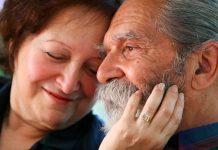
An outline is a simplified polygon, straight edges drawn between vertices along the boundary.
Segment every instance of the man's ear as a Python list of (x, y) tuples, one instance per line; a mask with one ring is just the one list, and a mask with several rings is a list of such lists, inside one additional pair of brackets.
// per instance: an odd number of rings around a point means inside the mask
[(199, 90), (204, 89), (208, 87), (216, 80), (218, 73), (218, 42), (214, 41), (209, 41), (205, 43), (204, 43), (197, 52), (197, 59), (195, 67), (195, 73), (193, 74), (192, 83), (192, 88)]

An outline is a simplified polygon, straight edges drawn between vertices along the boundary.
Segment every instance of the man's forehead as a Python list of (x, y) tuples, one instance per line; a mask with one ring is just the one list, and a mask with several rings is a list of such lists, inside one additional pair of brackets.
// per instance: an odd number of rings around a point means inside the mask
[(146, 17), (155, 17), (159, 14), (161, 6), (167, 1), (165, 0), (125, 0), (120, 7), (115, 15), (114, 19), (112, 20), (121, 19), (121, 17), (133, 17), (137, 16)]
[(115, 41), (135, 40), (142, 41), (146, 40), (146, 41), (150, 39), (151, 41), (155, 35), (157, 31), (155, 25), (150, 23), (138, 23), (133, 21), (125, 22), (125, 20), (120, 20), (119, 23), (117, 21), (117, 25), (115, 22), (114, 24), (112, 23), (109, 29), (106, 34), (104, 39), (104, 43)]

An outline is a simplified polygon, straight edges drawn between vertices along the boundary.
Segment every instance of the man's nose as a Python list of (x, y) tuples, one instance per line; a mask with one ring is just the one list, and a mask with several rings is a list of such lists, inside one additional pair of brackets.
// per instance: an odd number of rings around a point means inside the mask
[(65, 69), (64, 70), (61, 74), (56, 80), (60, 87), (63, 93), (67, 94), (71, 94), (71, 93), (80, 89), (81, 88), (80, 75), (80, 69), (75, 67), (71, 67), (70, 69), (70, 67)]
[(97, 78), (100, 83), (106, 83), (114, 79), (118, 78), (122, 78), (124, 75), (124, 73), (120, 66), (121, 66), (121, 65), (118, 58), (116, 54), (111, 54), (109, 53), (105, 58), (99, 68), (97, 74)]

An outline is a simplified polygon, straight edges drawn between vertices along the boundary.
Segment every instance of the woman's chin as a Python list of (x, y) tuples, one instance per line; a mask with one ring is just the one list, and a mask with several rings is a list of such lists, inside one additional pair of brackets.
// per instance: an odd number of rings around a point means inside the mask
[(69, 121), (69, 119), (66, 120), (64, 117), (56, 116), (49, 116), (48, 114), (47, 118), (44, 118), (42, 122), (43, 126), (46, 128), (48, 129), (46, 130), (56, 130), (65, 128), (71, 125), (72, 123), (72, 121)]

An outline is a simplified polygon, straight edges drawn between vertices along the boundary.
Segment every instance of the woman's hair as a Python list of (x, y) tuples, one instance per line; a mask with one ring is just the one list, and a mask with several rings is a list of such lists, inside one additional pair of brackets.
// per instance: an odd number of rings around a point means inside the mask
[(43, 29), (44, 29), (50, 20), (57, 15), (60, 11), (69, 7), (80, 5), (80, 6), (84, 6), (90, 9), (101, 13), (104, 18), (105, 16), (108, 20), (111, 19), (117, 8), (118, 7), (114, 0), (5, 0), (4, 6), (0, 14), (0, 33), (2, 36), (4, 44), (4, 51), (2, 48), (0, 51), (0, 64), (4, 70), (8, 71), (8, 72), (12, 73), (14, 68), (14, 61), (17, 55), (19, 48), (24, 40), (30, 35), (39, 33)]

